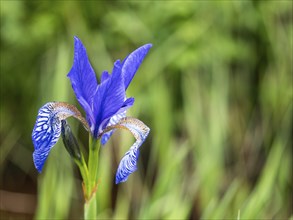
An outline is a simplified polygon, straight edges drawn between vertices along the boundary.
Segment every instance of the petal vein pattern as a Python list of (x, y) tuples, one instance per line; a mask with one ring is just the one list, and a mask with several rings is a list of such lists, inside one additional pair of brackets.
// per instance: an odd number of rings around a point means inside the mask
[(55, 145), (59, 138), (61, 133), (61, 121), (71, 116), (72, 116), (80, 120), (86, 129), (89, 130), (88, 124), (82, 116), (80, 112), (73, 106), (66, 103), (60, 102), (50, 102), (41, 107), (38, 113), (37, 119), (32, 133), (32, 139), (34, 146), (35, 150), (33, 154), (33, 158), (36, 169), (41, 172), (45, 162), (52, 147)]
[(132, 133), (136, 140), (136, 141), (125, 154), (121, 160), (116, 173), (116, 184), (120, 183), (121, 182), (125, 182), (130, 174), (137, 170), (137, 162), (139, 155), (139, 149), (142, 144), (145, 140), (148, 135), (150, 130), (144, 123), (137, 119), (135, 118), (127, 117), (122, 119), (118, 122), (118, 123), (112, 126), (110, 126), (105, 129), (105, 133), (110, 131), (110, 130), (118, 128), (119, 129), (124, 129), (128, 130)]
[[(126, 117), (126, 111), (122, 112), (124, 113), (117, 114), (112, 117), (111, 118), (108, 124), (108, 126), (114, 125), (118, 123), (121, 119)], [(101, 141), (102, 145), (105, 145), (112, 135), (115, 130), (114, 128), (113, 130), (112, 130), (108, 132), (103, 134), (101, 138)]]

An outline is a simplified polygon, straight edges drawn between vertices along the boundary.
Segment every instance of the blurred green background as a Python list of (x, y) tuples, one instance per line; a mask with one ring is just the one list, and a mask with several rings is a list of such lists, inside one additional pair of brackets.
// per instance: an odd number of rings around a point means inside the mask
[[(80, 174), (60, 141), (51, 152), (42, 174), (37, 174), (32, 161), (33, 146), (31, 136), (38, 109), (48, 101), (65, 101), (76, 105), (81, 109), (76, 100), (67, 75), (73, 62), (73, 36), (78, 36), (83, 42), (98, 77), (104, 69), (111, 71), (115, 59), (122, 59), (133, 50), (146, 43), (152, 43), (153, 47), (148, 54), (127, 92), (128, 96), (135, 97), (136, 103), (127, 114), (138, 118), (151, 128), (151, 133), (141, 148), (138, 171), (131, 175), (128, 181), (118, 186), (114, 184), (115, 173), (121, 157), (132, 144), (134, 140), (128, 132), (117, 132), (101, 152), (98, 196), (99, 218), (108, 219), (262, 219), (292, 219), (292, 74), (292, 2), (284, 0), (278, 1), (83, 1), (1, 1), (1, 107), (0, 150), (1, 202), (0, 219), (28, 218), (51, 219), (83, 218), (83, 200)], [(87, 134), (79, 123), (74, 120), (69, 121), (83, 146), (87, 147)]]

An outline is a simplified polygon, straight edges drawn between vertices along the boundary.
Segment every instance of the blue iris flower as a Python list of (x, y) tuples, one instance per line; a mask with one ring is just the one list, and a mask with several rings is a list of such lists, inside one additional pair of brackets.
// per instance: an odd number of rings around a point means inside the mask
[(117, 60), (110, 75), (107, 71), (103, 72), (100, 79), (100, 84), (98, 84), (95, 73), (88, 59), (85, 48), (79, 39), (75, 36), (74, 41), (74, 60), (73, 65), (68, 75), (77, 99), (80, 104), (86, 113), (86, 119), (84, 119), (79, 111), (74, 106), (61, 102), (50, 102), (41, 107), (38, 114), (35, 126), (33, 130), (32, 137), (35, 149), (33, 156), (35, 166), (40, 173), (51, 149), (59, 139), (61, 132), (61, 121), (71, 116), (78, 118), (95, 139), (101, 139), (101, 144), (106, 144), (112, 133), (118, 128), (123, 128), (129, 130), (137, 140), (126, 153), (120, 163), (116, 175), (116, 183), (125, 182), (129, 175), (137, 169), (137, 161), (139, 154), (139, 148), (146, 138), (149, 132), (149, 128), (143, 123), (137, 119), (126, 117), (126, 110), (134, 104), (134, 98), (127, 98), (125, 92), (142, 62), (152, 45), (148, 43), (137, 49), (126, 57), (123, 61)]

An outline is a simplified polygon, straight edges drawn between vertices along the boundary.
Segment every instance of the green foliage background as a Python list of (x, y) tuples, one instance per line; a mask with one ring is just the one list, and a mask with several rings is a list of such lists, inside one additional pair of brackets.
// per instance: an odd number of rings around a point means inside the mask
[[(139, 70), (127, 92), (129, 96), (135, 96), (136, 102), (128, 114), (144, 121), (151, 129), (150, 135), (141, 148), (138, 171), (130, 177), (128, 181), (118, 186), (114, 184), (115, 173), (121, 157), (135, 140), (126, 132), (118, 132), (101, 152), (99, 186), (98, 190), (99, 218), (110, 219), (227, 219), (292, 219), (292, 48), (292, 2), (287, 0), (273, 1), (58, 1), (1, 1), (1, 110), (0, 146), (1, 202), (1, 218), (33, 217), (37, 219), (82, 218), (83, 201), (80, 175), (60, 141), (53, 149), (42, 174), (37, 174), (32, 162), (33, 145), (30, 138), (38, 110), (47, 101), (66, 101), (79, 107), (66, 75), (71, 68), (73, 57), (73, 36), (78, 36), (86, 46), (89, 58), (98, 76), (105, 70), (111, 70), (114, 60), (123, 58), (133, 50), (145, 43), (153, 43), (153, 47)], [(15, 208), (30, 202), (20, 200), (18, 195), (30, 194), (37, 199), (36, 208), (19, 212)], [(76, 121), (70, 120), (71, 124), (81, 143), (87, 147), (87, 134)], [(13, 202), (6, 200), (5, 192), (16, 192)]]

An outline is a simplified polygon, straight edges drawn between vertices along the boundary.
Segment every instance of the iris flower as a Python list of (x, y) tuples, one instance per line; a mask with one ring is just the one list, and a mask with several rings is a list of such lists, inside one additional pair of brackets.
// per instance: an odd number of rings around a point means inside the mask
[(115, 130), (116, 129), (128, 129), (134, 136), (137, 140), (130, 148), (123, 157), (118, 167), (116, 175), (116, 184), (126, 181), (129, 175), (137, 169), (137, 161), (139, 154), (139, 148), (148, 135), (150, 129), (142, 122), (137, 119), (126, 117), (126, 112), (134, 103), (134, 97), (126, 98), (126, 90), (133, 78), (142, 62), (152, 45), (148, 44), (141, 46), (126, 57), (123, 61), (117, 60), (110, 75), (106, 70), (101, 75), (100, 84), (98, 84), (95, 73), (88, 59), (85, 47), (79, 39), (75, 36), (74, 41), (74, 58), (73, 65), (68, 75), (77, 99), (86, 114), (85, 119), (75, 106), (62, 102), (49, 102), (40, 108), (32, 134), (32, 138), (35, 150), (33, 153), (33, 158), (36, 169), (41, 172), (51, 149), (55, 145), (59, 138), (61, 133), (62, 121), (71, 116), (77, 118), (94, 139), (99, 139), (104, 146)]

